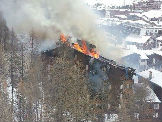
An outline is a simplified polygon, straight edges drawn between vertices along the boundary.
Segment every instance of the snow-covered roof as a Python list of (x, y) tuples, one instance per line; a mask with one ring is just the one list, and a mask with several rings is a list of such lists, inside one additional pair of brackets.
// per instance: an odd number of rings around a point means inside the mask
[(124, 15), (116, 15), (114, 16), (126, 19), (128, 17)]
[(155, 54), (159, 54), (158, 55), (162, 56), (162, 51), (157, 50), (153, 50), (154, 55)]
[(158, 26), (162, 26), (162, 21), (152, 21)]
[(136, 36), (128, 36), (126, 39), (127, 42), (134, 42), (139, 43), (143, 43), (147, 42), (147, 40), (152, 36), (140, 36), (142, 37)]
[(159, 40), (162, 40), (162, 36), (161, 36), (155, 39)]
[(126, 50), (126, 53), (125, 51), (123, 55), (122, 53), (122, 57), (128, 56), (132, 54), (138, 54), (140, 57), (140, 59), (145, 59), (145, 60), (149, 59), (145, 53), (143, 52), (130, 52), (132, 51), (128, 52)]
[(144, 25), (150, 25), (148, 23), (142, 20), (138, 20), (133, 22), (136, 23)]
[[(141, 2), (141, 0), (132, 0), (134, 1), (132, 2), (138, 4), (136, 3)], [(142, 0), (144, 2), (149, 0)]]
[[(85, 3), (88, 3), (89, 5), (93, 5), (97, 3), (101, 3), (107, 6), (122, 6), (124, 4), (122, 0), (85, 0)], [(131, 5), (133, 2), (133, 0), (125, 0), (125, 5)]]
[(148, 29), (162, 29), (162, 26), (154, 26), (153, 26), (150, 25), (144, 28)]
[(142, 14), (138, 13), (129, 13), (129, 15), (134, 15), (140, 17), (142, 17)]
[(140, 53), (140, 59), (149, 59), (145, 53)]
[(141, 59), (150, 59), (146, 56), (149, 55), (154, 54), (153, 51), (149, 50), (141, 50), (137, 49), (136, 45), (127, 45), (127, 49), (123, 49), (122, 52), (122, 57), (123, 57), (133, 54), (139, 54)]
[(161, 103), (161, 102), (153, 90), (148, 86), (147, 89), (149, 93), (149, 94), (146, 98), (147, 101), (148, 99), (148, 102), (152, 102)]
[(139, 83), (138, 82), (138, 76), (134, 75), (133, 78), (135, 84)]
[(108, 19), (106, 18), (101, 18), (97, 20), (97, 24), (102, 25), (108, 25)]
[(110, 113), (109, 118), (107, 114), (105, 114), (105, 122), (116, 122), (118, 119), (118, 115), (116, 114), (111, 114)]
[(137, 74), (145, 78), (149, 78), (149, 74), (151, 70), (152, 73), (152, 79), (150, 81), (160, 86), (161, 88), (162, 86), (162, 72), (158, 71), (154, 69), (148, 69), (150, 70), (143, 71)]
[(144, 25), (148, 25), (150, 24), (142, 20), (133, 21), (131, 20), (122, 20), (122, 22), (128, 22), (126, 23), (137, 24), (135, 25), (139, 24)]
[(155, 18), (153, 17), (157, 18), (162, 17), (162, 10), (151, 10), (147, 12), (145, 12), (141, 15), (144, 15), (149, 18)]
[[(150, 86), (145, 86), (145, 84), (144, 83), (140, 83), (136, 82), (138, 83), (134, 83), (134, 88), (138, 87), (142, 88), (140, 87), (144, 87), (145, 88), (146, 87), (147, 93), (148, 93), (146, 97), (144, 98), (148, 101), (146, 102), (150, 102), (161, 103), (161, 102), (155, 93), (150, 87)], [(137, 75), (136, 77), (138, 77)], [(136, 90), (135, 91), (136, 93)]]
[(132, 54), (139, 54), (141, 59), (148, 59), (148, 57), (146, 57), (153, 54), (157, 54), (161, 56), (162, 56), (162, 51), (158, 50), (143, 50), (137, 49), (136, 45), (127, 45), (126, 49), (123, 49), (122, 51), (122, 55), (120, 56), (124, 57)]
[(105, 6), (103, 4), (102, 6), (98, 6), (97, 9), (98, 10), (105, 10)]
[(132, 54), (136, 52), (137, 48), (136, 45), (127, 45), (127, 47), (123, 49), (122, 48), (122, 52), (121, 56), (124, 57)]

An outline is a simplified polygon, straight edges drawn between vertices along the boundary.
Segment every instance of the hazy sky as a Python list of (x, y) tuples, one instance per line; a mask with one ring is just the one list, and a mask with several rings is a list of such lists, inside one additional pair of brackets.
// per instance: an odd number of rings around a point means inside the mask
[(124, 5), (124, 1), (126, 5), (131, 4), (132, 4), (133, 1), (139, 1), (137, 0), (86, 0), (89, 4), (93, 4), (97, 1), (97, 2), (101, 2), (107, 5), (116, 5), (118, 6), (121, 5), (119, 6)]

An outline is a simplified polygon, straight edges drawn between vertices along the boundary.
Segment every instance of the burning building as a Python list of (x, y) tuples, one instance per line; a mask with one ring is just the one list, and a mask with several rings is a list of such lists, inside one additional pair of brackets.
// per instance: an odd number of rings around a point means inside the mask
[[(108, 90), (111, 97), (104, 111), (105, 112), (109, 112), (116, 113), (120, 105), (122, 97), (121, 96), (126, 93), (130, 95), (133, 91), (132, 89), (133, 81), (132, 76), (133, 78), (134, 72), (135, 70), (129, 67), (126, 67), (118, 65), (115, 61), (107, 59), (103, 57), (95, 50), (95, 46), (91, 44), (88, 44), (86, 41), (82, 40), (78, 40), (77, 43), (70, 44), (69, 39), (62, 34), (61, 33), (60, 40), (60, 41), (55, 49), (42, 52), (42, 56), (44, 61), (48, 64), (52, 65), (52, 61), (55, 57), (63, 55), (60, 50), (67, 48), (70, 55), (68, 58), (75, 61), (76, 64), (79, 63), (83, 64), (83, 69), (86, 70), (86, 74), (88, 77), (88, 81), (90, 85), (89, 87), (92, 100), (99, 92), (100, 94), (102, 90), (103, 91)], [(101, 104), (100, 101), (101, 97), (99, 97), (96, 104)]]

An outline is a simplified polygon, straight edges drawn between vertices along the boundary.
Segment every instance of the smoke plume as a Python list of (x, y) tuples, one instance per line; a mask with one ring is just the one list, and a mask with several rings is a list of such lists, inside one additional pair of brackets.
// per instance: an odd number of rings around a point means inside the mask
[(8, 26), (13, 28), (18, 32), (27, 32), (33, 30), (40, 35), (45, 35), (44, 38), (48, 40), (58, 40), (60, 32), (61, 33), (63, 33), (69, 35), (69, 34), (76, 38), (82, 39), (86, 40), (95, 45), (96, 45), (98, 50), (105, 56), (113, 59), (119, 51), (111, 44), (109, 40), (112, 40), (109, 38), (107, 38), (103, 31), (97, 28), (96, 23), (97, 18), (95, 14), (80, 0), (0, 0), (0, 10), (3, 14), (7, 22)]

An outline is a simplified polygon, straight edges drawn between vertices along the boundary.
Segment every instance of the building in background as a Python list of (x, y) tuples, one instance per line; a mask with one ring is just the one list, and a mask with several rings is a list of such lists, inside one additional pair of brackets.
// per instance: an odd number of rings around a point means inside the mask
[(136, 10), (148, 11), (149, 10), (155, 10), (153, 9), (157, 10), (161, 9), (162, 1), (160, 0), (143, 0), (142, 2), (142, 0), (138, 2), (134, 2), (133, 5), (133, 9)]

